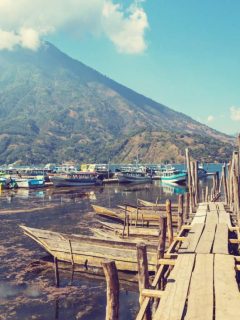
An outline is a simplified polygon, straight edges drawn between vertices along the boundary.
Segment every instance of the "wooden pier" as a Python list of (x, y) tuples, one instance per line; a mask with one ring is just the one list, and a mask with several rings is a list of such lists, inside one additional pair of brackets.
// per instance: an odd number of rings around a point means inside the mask
[[(164, 259), (162, 264), (171, 266), (172, 270), (166, 281), (165, 289), (159, 292), (161, 297), (156, 312), (152, 315), (153, 320), (157, 320), (200, 319), (204, 320), (223, 319), (240, 319), (240, 295), (236, 277), (236, 273), (239, 268), (237, 264), (238, 260), (230, 251), (233, 244), (237, 245), (240, 242), (238, 229), (232, 227), (229, 213), (225, 209), (223, 203), (200, 203), (197, 211), (189, 228), (187, 236), (180, 236), (176, 237), (166, 256), (170, 258), (172, 253), (175, 259)], [(150, 302), (149, 296), (156, 297), (155, 290), (159, 293), (158, 289), (151, 289), (151, 291), (142, 303), (140, 310), (136, 319), (144, 319), (145, 311), (147, 307), (146, 301)], [(155, 279), (152, 285), (159, 283), (160, 278), (164, 276), (163, 272), (157, 274)], [(177, 247), (177, 242), (181, 242), (178, 251), (173, 249)]]

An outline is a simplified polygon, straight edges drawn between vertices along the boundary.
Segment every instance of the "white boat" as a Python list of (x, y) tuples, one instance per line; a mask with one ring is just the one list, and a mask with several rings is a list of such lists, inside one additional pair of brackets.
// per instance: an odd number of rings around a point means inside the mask
[(128, 171), (124, 172), (119, 172), (117, 175), (117, 177), (120, 183), (124, 183), (137, 182), (145, 183), (152, 182), (152, 177), (144, 172), (138, 171)]

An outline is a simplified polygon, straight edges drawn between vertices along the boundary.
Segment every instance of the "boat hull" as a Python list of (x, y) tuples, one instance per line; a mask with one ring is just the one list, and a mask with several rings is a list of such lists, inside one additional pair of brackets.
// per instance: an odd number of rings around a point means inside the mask
[[(24, 233), (30, 237), (43, 247), (48, 253), (62, 261), (69, 262), (78, 265), (82, 265), (86, 267), (102, 267), (102, 263), (107, 259), (115, 261), (118, 270), (137, 272), (138, 268), (137, 264), (136, 247), (136, 243), (121, 241), (101, 239), (94, 237), (90, 237), (79, 235), (68, 235), (47, 230), (31, 228), (24, 226), (20, 226), (24, 231)], [(148, 245), (148, 260), (149, 264), (148, 266), (150, 271), (154, 271), (156, 263), (156, 246)]]
[(19, 189), (20, 188), (28, 188), (32, 189), (39, 188), (43, 188), (45, 186), (45, 182), (44, 180), (36, 179), (16, 179), (15, 181)]
[(152, 178), (149, 176), (140, 176), (130, 175), (122, 173), (120, 174), (118, 174), (118, 179), (120, 183), (130, 183), (134, 182), (137, 183), (135, 182), (142, 183), (147, 183), (152, 182)]
[(97, 180), (98, 179), (74, 179), (68, 178), (54, 177), (50, 177), (50, 181), (52, 182), (55, 187), (78, 187), (93, 186), (97, 186), (102, 184), (102, 182)]

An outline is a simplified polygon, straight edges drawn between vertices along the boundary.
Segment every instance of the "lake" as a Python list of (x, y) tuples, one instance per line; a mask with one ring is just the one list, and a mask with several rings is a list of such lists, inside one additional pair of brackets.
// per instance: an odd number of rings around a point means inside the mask
[[(51, 187), (40, 190), (26, 190), (22, 189), (2, 191), (0, 195), (0, 221), (1, 225), (0, 240), (0, 254), (1, 258), (0, 269), (0, 319), (57, 319), (61, 320), (78, 319), (90, 320), (105, 319), (106, 295), (106, 285), (104, 279), (99, 279), (87, 277), (83, 274), (75, 274), (71, 282), (71, 272), (60, 270), (60, 288), (54, 288), (54, 274), (52, 266), (46, 258), (47, 253), (33, 241), (24, 235), (18, 225), (22, 224), (32, 227), (47, 229), (66, 233), (83, 234), (91, 234), (89, 228), (98, 225), (98, 219), (93, 212), (90, 204), (96, 204), (108, 207), (114, 207), (125, 202), (135, 204), (138, 198), (155, 202), (157, 197), (162, 204), (167, 199), (177, 202), (178, 194), (182, 194), (186, 191), (185, 187), (166, 185), (161, 185), (160, 181), (155, 181), (151, 184), (125, 185), (114, 184), (84, 189), (58, 189)], [(138, 291), (134, 292), (134, 289), (122, 287), (120, 295), (120, 319), (134, 319), (138, 308)], [(201, 181), (201, 185), (211, 184), (211, 176)], [(221, 167), (212, 166), (212, 172)]]

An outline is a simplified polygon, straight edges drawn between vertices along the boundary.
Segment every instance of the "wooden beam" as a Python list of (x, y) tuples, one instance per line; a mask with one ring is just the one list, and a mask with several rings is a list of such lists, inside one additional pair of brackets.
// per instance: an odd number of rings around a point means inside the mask
[(176, 262), (176, 260), (170, 259), (159, 259), (159, 261), (158, 261), (160, 265), (170, 265), (174, 266)]
[(185, 241), (187, 237), (182, 237), (178, 236), (173, 239), (176, 241), (182, 242)]
[(236, 271), (240, 271), (240, 265), (236, 265), (236, 267), (235, 265)]
[(161, 298), (163, 296), (164, 292), (165, 291), (160, 290), (148, 289), (143, 289), (142, 292), (142, 296), (152, 298)]
[(232, 244), (239, 244), (240, 243), (240, 239), (229, 239), (229, 242)]

